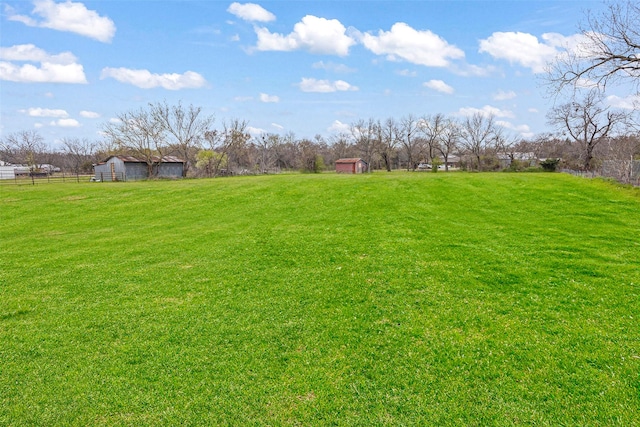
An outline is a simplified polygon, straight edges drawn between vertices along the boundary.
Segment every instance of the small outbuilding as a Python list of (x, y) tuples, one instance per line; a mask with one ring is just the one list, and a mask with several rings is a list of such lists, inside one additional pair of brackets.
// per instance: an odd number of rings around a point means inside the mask
[(22, 177), (32, 175), (32, 170), (29, 166), (21, 165), (13, 165), (6, 163), (0, 161), (0, 179), (14, 179), (18, 177)]
[(15, 179), (15, 167), (12, 165), (2, 165), (4, 164), (0, 165), (0, 179)]
[[(150, 168), (147, 161), (132, 156), (116, 155), (108, 158), (104, 161), (94, 165), (95, 179), (99, 181), (125, 181), (146, 179), (150, 178), (149, 172)], [(174, 156), (165, 156), (154, 158), (151, 167), (152, 178), (181, 178), (183, 175), (184, 165), (184, 161)]]
[(344, 173), (355, 174), (360, 173), (367, 172), (369, 166), (367, 162), (360, 158), (345, 158), (336, 160), (335, 164), (337, 173)]

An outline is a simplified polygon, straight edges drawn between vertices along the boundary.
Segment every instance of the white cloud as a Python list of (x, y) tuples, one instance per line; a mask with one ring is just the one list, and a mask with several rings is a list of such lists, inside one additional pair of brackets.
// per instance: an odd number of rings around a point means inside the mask
[(598, 82), (596, 81), (581, 77), (577, 79), (575, 86), (578, 88), (589, 89), (598, 88), (599, 86)]
[(452, 72), (458, 75), (466, 77), (472, 76), (475, 77), (486, 77), (497, 73), (498, 70), (497, 67), (491, 65), (485, 66), (480, 66), (464, 63), (459, 64), (452, 64), (449, 68)]
[(212, 35), (217, 36), (221, 34), (222, 34), (222, 32), (219, 28), (212, 26), (201, 26), (191, 30), (191, 34), (192, 33), (200, 35)]
[(20, 66), (7, 62), (2, 61), (0, 64), (0, 80), (28, 83), (87, 83), (84, 73), (82, 65), (76, 64), (66, 65), (46, 63), (42, 63), (40, 67), (29, 64), (25, 64)]
[(615, 95), (611, 95), (606, 98), (606, 103), (611, 106), (617, 108), (631, 110), (635, 110), (640, 109), (640, 95), (630, 95), (623, 98)]
[(48, 28), (62, 31), (71, 32), (95, 39), (102, 42), (110, 42), (115, 34), (116, 30), (114, 22), (109, 18), (100, 16), (96, 11), (88, 10), (83, 3), (75, 3), (68, 0), (64, 2), (57, 3), (52, 0), (35, 0), (32, 14), (39, 16), (42, 20), (38, 20), (28, 16), (13, 14), (12, 9), (9, 9), (8, 19), (14, 21), (21, 22), (29, 26)]
[(557, 33), (544, 33), (541, 37), (547, 44), (563, 51), (570, 51), (578, 55), (591, 55), (591, 48), (590, 50), (591, 43), (589, 38), (583, 34), (574, 34), (569, 36), (565, 36)]
[(278, 96), (265, 94), (266, 93), (261, 93), (260, 96), (260, 101), (266, 103), (276, 103), (280, 101), (280, 99)]
[(497, 59), (503, 59), (530, 69), (535, 73), (544, 73), (547, 64), (568, 50), (579, 51), (581, 44), (584, 39), (582, 35), (565, 36), (555, 33), (546, 33), (542, 35), (540, 40), (535, 36), (527, 33), (517, 32), (495, 32), (488, 38), (480, 41), (479, 52), (488, 54)]
[(423, 83), (423, 86), (437, 91), (443, 93), (447, 94), (451, 94), (454, 92), (454, 88), (445, 83), (444, 81), (440, 80), (430, 80), (430, 81)]
[(515, 92), (513, 91), (507, 91), (499, 90), (497, 93), (493, 94), (493, 99), (498, 101), (505, 100), (513, 99), (517, 96)]
[(342, 64), (338, 64), (330, 62), (319, 61), (311, 65), (315, 69), (325, 69), (323, 70), (339, 73), (351, 73), (356, 71), (356, 69), (351, 68), (346, 65)]
[(99, 118), (100, 116), (100, 114), (96, 112), (89, 111), (83, 110), (84, 111), (80, 111), (80, 116), (86, 118), (93, 118), (91, 119)]
[(496, 120), (495, 124), (502, 127), (506, 129), (515, 131), (523, 135), (523, 136), (527, 135), (531, 135), (531, 131), (529, 126), (525, 124), (526, 125), (515, 125), (507, 121), (500, 120)]
[(339, 91), (357, 91), (358, 87), (350, 85), (350, 84), (342, 80), (333, 81), (325, 80), (319, 80), (312, 78), (302, 78), (302, 81), (298, 85), (303, 92), (312, 92), (327, 93)]
[(67, 118), (65, 119), (58, 119), (60, 120), (50, 122), (51, 127), (52, 126), (61, 127), (79, 127), (81, 126), (79, 122), (78, 121), (74, 119)]
[(342, 122), (338, 120), (335, 120), (327, 130), (330, 132), (337, 133), (345, 133), (350, 132), (351, 126)]
[(276, 16), (259, 5), (252, 3), (248, 3), (242, 4), (235, 2), (228, 7), (227, 12), (232, 14), (239, 18), (247, 21), (268, 22), (276, 20)]
[(145, 89), (160, 87), (170, 90), (178, 90), (188, 88), (199, 88), (205, 86), (207, 83), (203, 76), (195, 72), (189, 71), (182, 74), (153, 74), (147, 70), (141, 69), (113, 68), (105, 67), (101, 73), (101, 79), (109, 78), (113, 78), (122, 83), (130, 84)]
[(510, 111), (506, 110), (502, 110), (498, 108), (486, 105), (480, 109), (472, 107), (463, 107), (458, 110), (457, 115), (464, 116), (472, 116), (475, 114), (480, 114), (486, 117), (491, 116), (501, 118), (513, 118), (514, 114)]
[(395, 73), (398, 74), (398, 75), (406, 77), (415, 77), (417, 76), (417, 72), (406, 69), (403, 70), (400, 70)]
[(55, 55), (50, 54), (32, 44), (24, 44), (22, 45), (16, 45), (9, 47), (0, 47), (0, 59), (8, 61), (19, 61), (23, 62), (27, 61), (32, 62), (44, 62), (65, 65), (76, 63), (77, 59), (71, 52), (65, 52)]
[[(68, 52), (52, 55), (32, 44), (26, 44), (0, 48), (0, 80), (30, 83), (87, 83), (82, 65), (76, 63), (77, 59), (72, 53)], [(27, 64), (17, 65), (13, 62), (36, 62), (40, 65)]]
[(267, 133), (264, 129), (248, 126), (246, 130), (247, 130), (247, 132), (253, 136), (258, 136)]
[(402, 22), (393, 25), (388, 32), (380, 30), (377, 36), (367, 33), (361, 35), (361, 41), (366, 48), (378, 55), (386, 55), (387, 60), (396, 61), (400, 59), (416, 64), (434, 67), (445, 67), (450, 65), (450, 60), (464, 58), (464, 52), (455, 46), (448, 43), (444, 39), (428, 30), (419, 31)]
[(271, 123), (271, 126), (277, 129), (282, 130), (284, 129), (284, 126), (281, 125), (276, 123)]
[(66, 118), (69, 116), (66, 110), (59, 109), (47, 109), (37, 107), (39, 108), (30, 108), (26, 110), (19, 110), (20, 112), (25, 113), (32, 117), (41, 117), (62, 118)]
[(308, 15), (302, 18), (301, 22), (295, 24), (293, 32), (287, 35), (272, 33), (267, 28), (256, 28), (255, 30), (258, 37), (256, 48), (261, 51), (282, 51), (305, 50), (317, 54), (331, 54), (341, 56), (346, 56), (351, 46), (355, 44), (355, 40), (346, 35), (346, 28), (336, 19), (329, 20), (310, 15)]
[(530, 34), (519, 32), (495, 32), (487, 39), (480, 41), (480, 47), (479, 52), (489, 54), (495, 58), (508, 60), (511, 64), (516, 63), (528, 68), (531, 68), (534, 73), (540, 73), (544, 71), (545, 65), (559, 53), (554, 47), (539, 42), (538, 38)]

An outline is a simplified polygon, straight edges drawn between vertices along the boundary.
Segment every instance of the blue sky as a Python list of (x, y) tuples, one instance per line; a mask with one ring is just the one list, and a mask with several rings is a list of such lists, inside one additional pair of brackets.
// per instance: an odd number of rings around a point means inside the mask
[(159, 101), (199, 105), (205, 114), (215, 115), (217, 125), (228, 119), (248, 120), (253, 132), (293, 133), (298, 137), (330, 136), (344, 130), (357, 119), (399, 119), (410, 114), (417, 117), (439, 113), (459, 117), (476, 112), (491, 113), (507, 131), (517, 136), (532, 136), (549, 130), (545, 116), (553, 101), (544, 96), (545, 89), (541, 86), (545, 62), (576, 42), (579, 23), (584, 20), (585, 9), (600, 10), (605, 6), (599, 1), (272, 1), (250, 3), (225, 1), (71, 1), (38, 0), (2, 2), (0, 26), (0, 98), (2, 135), (35, 128), (53, 147), (64, 137), (99, 139), (101, 126), (119, 114)]

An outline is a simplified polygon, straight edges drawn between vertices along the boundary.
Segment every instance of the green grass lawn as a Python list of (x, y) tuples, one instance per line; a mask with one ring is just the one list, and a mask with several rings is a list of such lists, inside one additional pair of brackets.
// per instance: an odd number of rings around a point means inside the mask
[(557, 174), (460, 174), (378, 173), (371, 175), (289, 175), (208, 180), (0, 186), (0, 425), (168, 425), (390, 425), (463, 425), (640, 426), (640, 193), (608, 183)]

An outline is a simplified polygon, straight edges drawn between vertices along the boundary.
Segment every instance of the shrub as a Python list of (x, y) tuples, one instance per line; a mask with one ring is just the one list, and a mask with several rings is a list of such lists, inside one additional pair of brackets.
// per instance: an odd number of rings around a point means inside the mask
[(320, 173), (325, 170), (325, 165), (323, 157), (320, 155), (316, 155), (314, 164), (314, 168), (313, 172), (316, 173)]
[(556, 158), (548, 158), (541, 162), (540, 163), (541, 168), (542, 167), (545, 172), (555, 172), (560, 159)]
[(432, 172), (436, 173), (438, 170), (439, 166), (443, 164), (443, 162), (438, 158), (433, 158), (432, 161)]

